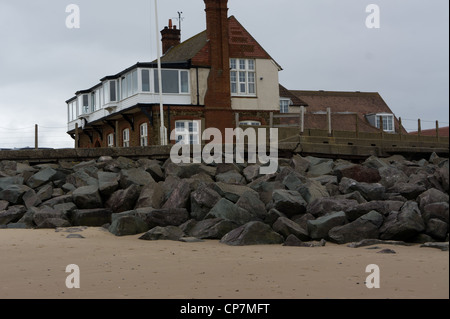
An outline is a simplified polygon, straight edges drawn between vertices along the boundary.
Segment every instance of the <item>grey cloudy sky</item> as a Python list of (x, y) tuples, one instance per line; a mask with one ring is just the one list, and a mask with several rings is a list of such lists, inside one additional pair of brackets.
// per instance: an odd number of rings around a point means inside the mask
[[(423, 119), (425, 128), (435, 127), (431, 121), (439, 120), (447, 127), (449, 120), (449, 0), (229, 0), (229, 10), (284, 69), (280, 74), (280, 83), (290, 89), (379, 92), (396, 115), (402, 117), (406, 128), (412, 130), (417, 128), (417, 118)], [(104, 76), (114, 74), (138, 62), (150, 61), (156, 58), (155, 29), (153, 0), (116, 1), (112, 0), (0, 0), (0, 148), (34, 146), (34, 123), (40, 126), (40, 147), (73, 147), (73, 140), (66, 134), (67, 112), (65, 101), (73, 96), (75, 91), (92, 87)], [(159, 31), (165, 26), (169, 18), (178, 18), (177, 11), (183, 11), (182, 41), (206, 29), (203, 0), (159, 0)], [(79, 5), (81, 12), (81, 29), (67, 29), (65, 23), (68, 14), (64, 11), (70, 3)], [(366, 6), (373, 3), (381, 8), (381, 29), (368, 29), (365, 24), (367, 16)]]

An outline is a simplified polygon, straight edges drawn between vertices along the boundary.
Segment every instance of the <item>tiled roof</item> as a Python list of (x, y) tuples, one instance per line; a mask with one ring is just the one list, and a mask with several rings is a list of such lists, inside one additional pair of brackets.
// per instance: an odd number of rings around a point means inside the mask
[[(443, 127), (439, 128), (439, 136), (442, 137), (449, 137), (449, 127), (447, 126), (448, 127)], [(422, 136), (436, 136), (436, 129), (430, 129), (426, 130), (422, 130), (421, 133)], [(418, 132), (412, 132), (408, 134), (417, 135), (418, 135)]]
[(290, 90), (286, 89), (283, 85), (280, 84), (279, 86), (280, 98), (289, 98), (292, 102), (291, 106), (307, 106), (309, 105), (297, 96), (293, 94)]

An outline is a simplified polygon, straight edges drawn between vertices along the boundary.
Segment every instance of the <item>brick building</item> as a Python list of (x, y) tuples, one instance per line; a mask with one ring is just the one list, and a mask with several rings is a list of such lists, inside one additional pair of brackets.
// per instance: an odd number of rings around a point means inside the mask
[[(224, 133), (225, 128), (233, 128), (240, 124), (264, 125), (268, 123), (270, 112), (280, 112), (280, 90), (277, 72), (283, 70), (247, 31), (234, 16), (228, 17), (227, 0), (205, 0), (206, 30), (181, 43), (181, 31), (170, 22), (161, 32), (163, 53), (161, 60), (162, 68), (162, 89), (164, 118), (169, 140), (171, 131), (175, 129), (177, 133), (172, 143), (184, 137), (191, 143), (200, 143), (202, 130), (209, 127), (219, 128)], [(160, 145), (160, 99), (157, 67), (157, 63), (153, 61), (136, 64), (117, 74), (102, 78), (97, 85), (86, 90), (76, 92), (74, 97), (66, 101), (68, 114), (68, 133), (74, 138), (78, 126), (78, 146), (83, 148), (102, 147), (126, 147), (156, 145)], [(240, 114), (239, 123), (235, 123), (235, 112)]]

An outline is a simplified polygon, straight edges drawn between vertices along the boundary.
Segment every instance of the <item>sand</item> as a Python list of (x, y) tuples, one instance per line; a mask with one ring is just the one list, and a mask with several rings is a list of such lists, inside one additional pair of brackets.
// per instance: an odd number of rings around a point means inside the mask
[[(89, 228), (77, 233), (86, 238), (65, 238), (69, 233), (52, 230), (24, 230), (0, 229), (0, 299), (14, 298), (99, 299), (132, 298), (137, 299), (313, 299), (331, 298), (345, 299), (449, 298), (449, 253), (431, 248), (379, 245), (379, 249), (353, 248), (328, 243), (325, 247), (308, 248), (302, 247), (262, 246), (230, 247), (214, 240), (197, 243), (186, 243), (171, 241), (144, 241), (138, 239), (139, 235), (126, 237), (117, 237), (100, 228)], [(367, 276), (366, 268), (371, 263), (380, 267), (380, 288), (368, 289), (365, 284)], [(77, 264), (80, 270), (80, 288), (67, 289), (65, 280), (70, 274), (65, 272), (68, 264)], [(394, 250), (397, 254), (381, 254), (377, 252), (386, 248)]]

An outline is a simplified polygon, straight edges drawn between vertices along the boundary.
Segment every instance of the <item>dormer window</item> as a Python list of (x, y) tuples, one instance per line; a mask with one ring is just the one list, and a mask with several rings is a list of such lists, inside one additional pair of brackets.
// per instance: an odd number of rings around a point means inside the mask
[(232, 95), (237, 96), (256, 96), (256, 79), (255, 64), (255, 60), (251, 59), (230, 59), (230, 69), (231, 91)]
[(369, 123), (379, 129), (383, 129), (383, 131), (390, 133), (395, 133), (394, 116), (393, 114), (385, 113), (379, 113), (377, 114), (370, 114), (366, 115), (366, 117)]

